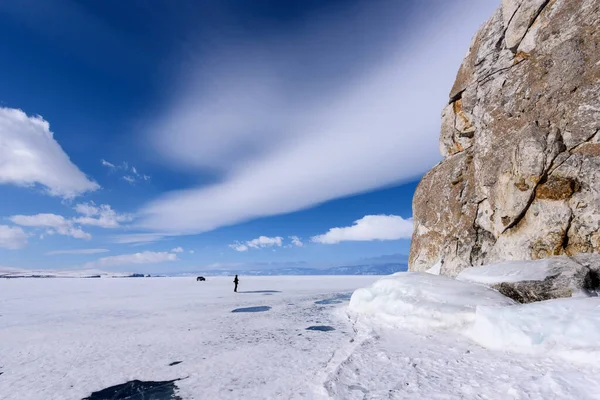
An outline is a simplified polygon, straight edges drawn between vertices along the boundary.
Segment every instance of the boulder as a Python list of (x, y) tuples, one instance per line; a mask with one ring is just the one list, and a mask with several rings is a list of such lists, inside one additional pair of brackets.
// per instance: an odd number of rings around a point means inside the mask
[[(520, 303), (524, 303), (576, 296), (585, 296), (596, 295), (596, 290), (598, 286), (597, 272), (585, 264), (567, 256), (559, 256), (545, 259), (532, 261), (512, 261), (478, 267), (466, 268), (455, 279), (463, 281), (482, 284), (497, 290), (502, 294)], [(596, 266), (600, 266), (600, 255), (593, 255), (585, 260)]]
[(476, 34), (451, 90), (449, 104), (443, 109), (440, 148), (444, 160), (425, 175), (416, 190), (413, 202), (415, 228), (410, 252), (409, 267), (411, 271), (425, 271), (439, 262), (441, 275), (455, 276), (466, 268), (508, 260), (537, 260), (559, 255), (576, 256), (583, 253), (600, 253), (600, 28), (600, 0), (503, 0), (502, 5)]

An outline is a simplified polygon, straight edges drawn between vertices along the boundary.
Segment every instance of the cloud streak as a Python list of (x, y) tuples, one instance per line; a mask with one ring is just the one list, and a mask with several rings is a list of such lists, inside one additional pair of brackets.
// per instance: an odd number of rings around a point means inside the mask
[[(369, 9), (361, 10), (352, 18), (330, 16), (306, 28), (283, 33), (278, 41), (257, 40), (215, 55), (216, 62), (211, 69), (193, 68), (201, 74), (181, 74), (186, 79), (181, 85), (186, 87), (153, 124), (151, 142), (166, 161), (182, 169), (193, 172), (218, 171), (222, 179), (216, 184), (168, 193), (142, 207), (139, 226), (145, 230), (187, 234), (198, 233), (264, 216), (278, 215), (308, 208), (329, 200), (415, 179), (439, 160), (438, 145), (440, 114), (458, 67), (476, 29), (491, 13), (496, 4), (469, 0), (433, 5), (415, 19), (404, 31), (395, 31), (384, 51), (361, 53), (362, 58), (372, 61), (351, 74), (343, 64), (321, 65), (315, 60), (330, 53), (338, 55), (343, 44), (352, 41), (352, 36), (342, 36), (336, 41), (337, 34), (351, 32), (350, 26), (362, 18), (371, 18), (371, 22), (382, 20), (382, 15), (374, 15)], [(356, 40), (369, 40), (359, 35)]]
[(156, 252), (147, 251), (138, 253), (104, 257), (92, 262), (89, 262), (83, 265), (83, 268), (104, 268), (118, 266), (141, 264), (151, 264), (175, 261), (179, 260), (178, 259), (176, 254), (165, 252)]
[(36, 184), (44, 186), (49, 195), (67, 198), (72, 198), (86, 192), (99, 189), (99, 185), (91, 180), (71, 162), (68, 156), (54, 138), (49, 123), (40, 116), (30, 117), (20, 110), (0, 107), (0, 184), (12, 184), (20, 186), (32, 186)]
[(110, 251), (107, 249), (75, 249), (73, 250), (59, 250), (51, 251), (44, 254), (48, 255), (86, 255), (104, 253)]
[(329, 244), (335, 244), (346, 241), (372, 241), (377, 240), (382, 241), (387, 240), (410, 239), (413, 231), (413, 223), (412, 218), (408, 219), (393, 215), (368, 215), (354, 222), (352, 226), (331, 228), (327, 233), (312, 237), (311, 241), (316, 243)]

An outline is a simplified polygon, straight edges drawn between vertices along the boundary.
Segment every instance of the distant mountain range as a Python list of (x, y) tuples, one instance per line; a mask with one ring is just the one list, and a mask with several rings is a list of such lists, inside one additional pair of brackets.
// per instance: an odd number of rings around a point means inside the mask
[[(318, 268), (306, 266), (306, 263), (297, 263), (279, 266), (271, 264), (260, 264), (218, 269), (211, 269), (165, 274), (152, 274), (152, 276), (194, 276), (198, 275), (213, 276), (228, 276), (237, 274), (247, 276), (272, 276), (293, 275), (297, 276), (322, 275), (387, 275), (408, 270), (407, 255), (395, 254), (357, 260), (344, 265)], [(0, 278), (100, 278), (113, 277), (118, 278), (151, 276), (143, 273), (132, 273), (110, 272), (95, 270), (31, 270), (0, 267)]]
[(113, 277), (125, 277), (132, 276), (129, 274), (116, 272), (114, 273), (97, 270), (33, 270), (10, 268), (0, 266), (0, 278), (90, 278)]
[(389, 263), (388, 264), (370, 265), (363, 265), (341, 266), (322, 269), (323, 268), (288, 268), (261, 270), (211, 270), (198, 272), (197, 275), (218, 276), (225, 276), (239, 274), (249, 276), (270, 276), (293, 275), (297, 276), (332, 275), (388, 275), (407, 270), (407, 263)]
[(225, 276), (238, 274), (248, 276), (270, 276), (293, 275), (299, 276), (310, 275), (387, 275), (408, 270), (408, 256), (400, 254), (393, 255), (387, 255), (371, 258), (367, 258), (339, 266), (316, 268), (312, 267), (296, 266), (290, 267), (288, 266), (276, 267), (271, 266), (267, 268), (259, 266), (255, 268), (249, 267), (240, 268), (216, 269), (201, 270), (193, 273), (189, 273), (175, 274), (181, 276), (199, 275), (216, 276)]

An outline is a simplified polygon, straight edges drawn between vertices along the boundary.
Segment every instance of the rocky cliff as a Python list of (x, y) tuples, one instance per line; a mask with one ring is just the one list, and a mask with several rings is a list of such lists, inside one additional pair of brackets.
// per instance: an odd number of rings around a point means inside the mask
[(415, 227), (409, 261), (411, 270), (422, 271), (442, 261), (441, 274), (454, 276), (467, 267), (505, 260), (526, 260), (583, 253), (600, 253), (600, 0), (503, 0), (501, 6), (475, 36), (457, 75), (448, 104), (443, 111), (440, 147), (444, 160), (425, 175), (416, 191), (413, 203)]

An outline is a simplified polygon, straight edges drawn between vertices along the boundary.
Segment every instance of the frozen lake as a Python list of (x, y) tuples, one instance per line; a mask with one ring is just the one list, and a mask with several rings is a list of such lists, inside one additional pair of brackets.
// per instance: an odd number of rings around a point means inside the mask
[[(127, 400), (202, 399), (554, 399), (600, 399), (599, 369), (594, 366), (572, 364), (561, 359), (488, 350), (450, 331), (413, 331), (382, 325), (348, 315), (346, 310), (350, 294), (357, 288), (367, 286), (380, 278), (372, 276), (321, 276), (315, 277), (242, 277), (238, 293), (233, 293), (232, 278), (210, 278), (205, 282), (196, 282), (195, 278), (70, 279), (0, 279), (0, 400), (81, 400), (101, 391), (102, 396), (90, 399), (115, 399), (114, 392), (134, 393), (138, 390), (154, 393), (154, 397), (128, 396)], [(136, 380), (127, 386), (112, 388)]]
[(205, 282), (196, 282), (195, 278), (69, 279), (0, 279), (0, 399), (81, 399), (96, 391), (132, 380), (165, 381), (181, 378), (178, 395), (184, 399), (211, 399), (320, 398), (325, 396), (326, 367), (336, 349), (350, 346), (354, 333), (350, 322), (343, 311), (352, 290), (372, 283), (378, 277), (241, 277), (238, 293), (233, 293), (232, 278), (210, 278)]

